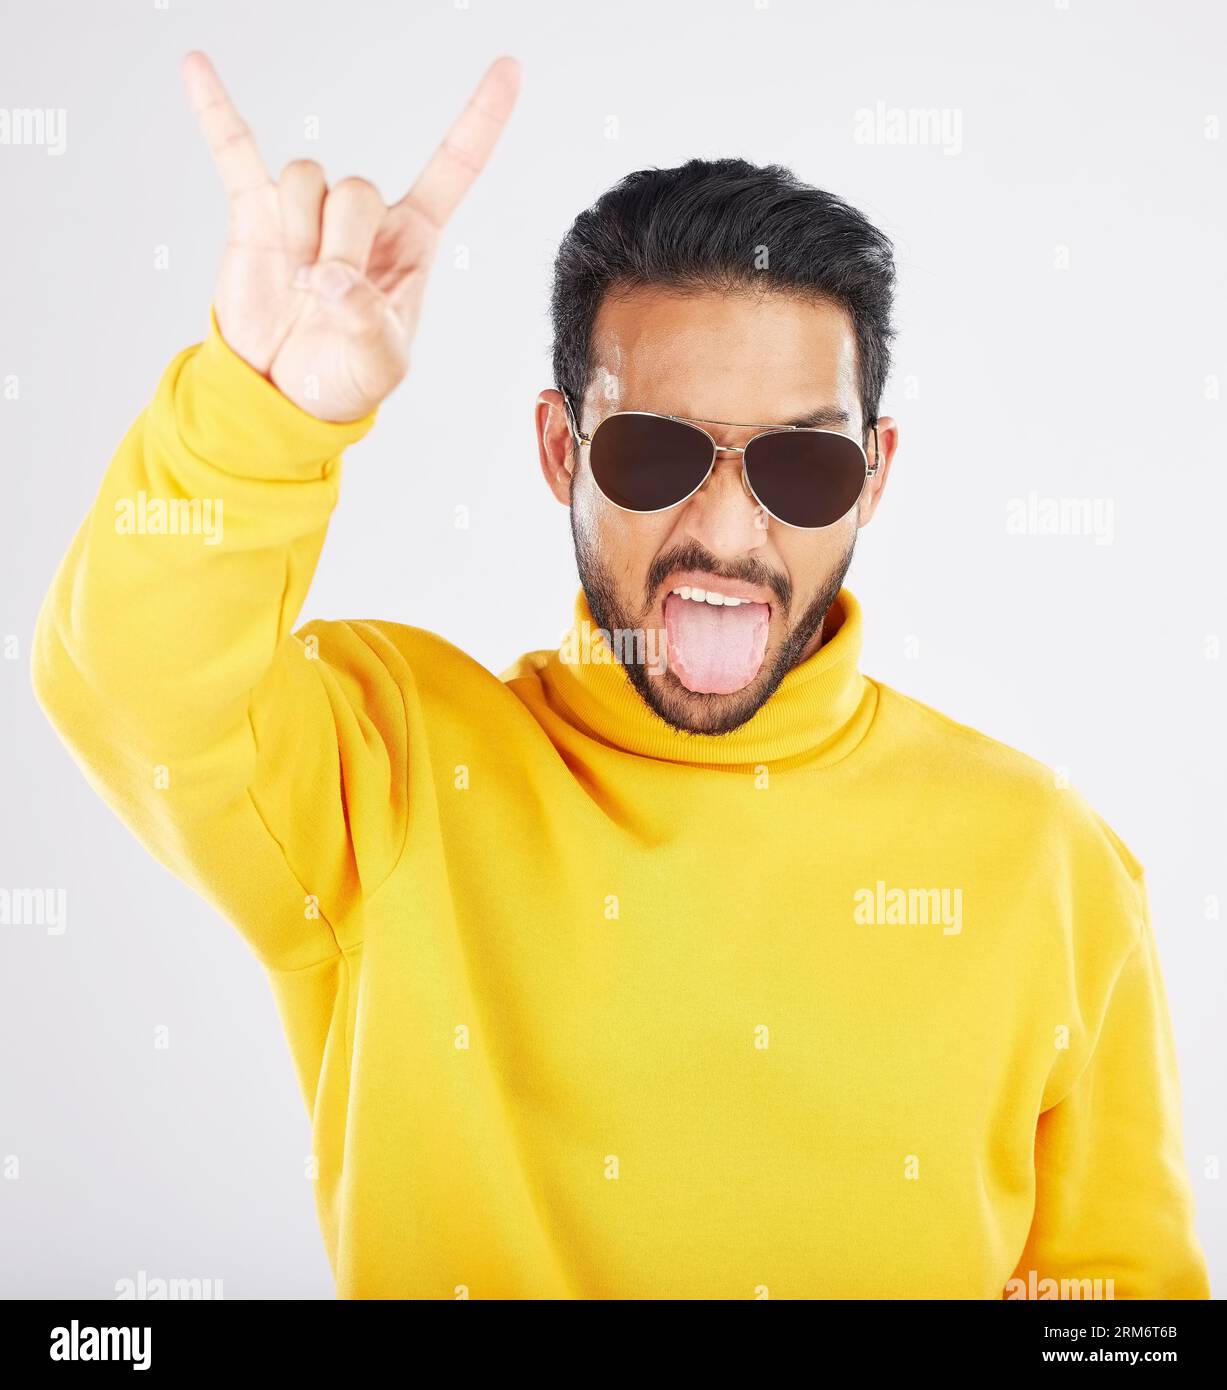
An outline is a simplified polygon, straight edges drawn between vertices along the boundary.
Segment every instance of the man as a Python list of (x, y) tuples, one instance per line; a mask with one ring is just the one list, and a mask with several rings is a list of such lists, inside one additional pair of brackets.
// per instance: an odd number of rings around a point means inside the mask
[[(728, 160), (632, 174), (575, 221), (556, 261), (554, 388), (536, 402), (540, 463), (551, 491), (570, 511), (581, 581), (568, 640), (496, 677), (436, 635), (394, 622), (295, 623), (338, 495), (341, 456), (402, 377), (439, 231), (491, 151), (519, 87), (516, 62), (500, 58), (408, 196), (387, 208), (371, 186), (297, 161), (275, 183), (205, 57), (185, 60), (185, 81), (229, 193), (230, 229), (207, 339), (178, 355), (117, 453), (39, 617), (34, 677), (39, 698), (96, 787), (156, 855), (233, 919), (269, 973), (312, 1121), (319, 1218), (341, 1296), (447, 1298), (1208, 1297), (1182, 1155), (1176, 1058), (1141, 866), (1106, 824), (1038, 763), (861, 675), (862, 611), (843, 583), (856, 534), (880, 504), (899, 433), (877, 410), (887, 372), (893, 268), (889, 243), (857, 211), (779, 170)], [(211, 505), (221, 524), (204, 540), (185, 526), (130, 524), (138, 496), (146, 516)]]

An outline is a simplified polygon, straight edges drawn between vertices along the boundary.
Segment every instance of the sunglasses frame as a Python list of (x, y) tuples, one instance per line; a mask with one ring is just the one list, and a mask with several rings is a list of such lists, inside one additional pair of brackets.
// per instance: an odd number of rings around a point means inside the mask
[[(609, 504), (631, 515), (654, 515), (680, 506), (696, 494), (711, 478), (719, 453), (734, 453), (742, 455), (741, 468), (743, 483), (760, 508), (780, 524), (794, 529), (810, 531), (825, 530), (844, 518), (816, 527), (799, 526), (778, 516), (762, 502), (749, 479), (745, 459), (746, 452), (756, 440), (775, 433), (806, 433), (835, 435), (853, 444), (860, 452), (865, 464), (865, 478), (853, 507), (863, 494), (865, 483), (879, 472), (880, 456), (876, 419), (869, 427), (874, 439), (874, 460), (871, 464), (866, 450), (855, 438), (840, 431), (808, 426), (754, 424), (713, 420), (700, 417), (685, 417), (645, 411), (616, 411), (600, 419), (590, 435), (581, 434), (568, 394), (562, 391), (569, 427), (578, 446), (590, 445), (604, 422), (617, 416), (634, 415), (661, 419), (683, 424), (705, 436), (713, 448), (712, 458), (702, 479), (696, 487), (677, 501), (660, 508), (642, 510), (624, 507), (607, 496), (593, 473), (593, 482)], [(721, 446), (701, 424), (712, 423), (738, 428), (752, 428), (758, 431), (743, 447)]]

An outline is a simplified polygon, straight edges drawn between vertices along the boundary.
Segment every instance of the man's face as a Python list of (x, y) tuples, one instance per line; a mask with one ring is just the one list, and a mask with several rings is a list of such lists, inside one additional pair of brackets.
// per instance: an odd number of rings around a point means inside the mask
[[(608, 631), (656, 629), (640, 650), (666, 653), (666, 670), (627, 663), (628, 676), (650, 707), (675, 729), (706, 733), (728, 732), (751, 718), (791, 668), (821, 646), (824, 618), (846, 575), (858, 528), (872, 517), (896, 442), (893, 421), (879, 422), (882, 469), (867, 484), (858, 504), (841, 521), (820, 530), (796, 530), (766, 515), (744, 485), (740, 455), (720, 454), (704, 487), (677, 507), (653, 514), (630, 514), (606, 501), (591, 478), (586, 449), (572, 455), (560, 392), (549, 390), (538, 398), (537, 417), (542, 466), (555, 497), (569, 505), (580, 580), (597, 626)], [(856, 383), (856, 342), (844, 309), (780, 294), (679, 293), (651, 287), (604, 300), (593, 332), (594, 371), (580, 410), (579, 427), (589, 436), (603, 417), (619, 409), (654, 412), (698, 420), (720, 445), (744, 446), (761, 425), (784, 424), (822, 410), (842, 413), (843, 421), (829, 426), (862, 440), (862, 418)], [(750, 604), (714, 605), (673, 593), (681, 587), (751, 600)]]

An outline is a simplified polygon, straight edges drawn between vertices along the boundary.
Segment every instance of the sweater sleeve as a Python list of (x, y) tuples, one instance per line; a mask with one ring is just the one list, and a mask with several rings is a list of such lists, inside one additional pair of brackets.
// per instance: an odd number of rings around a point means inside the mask
[(92, 508), (71, 543), (37, 618), (31, 676), (37, 698), (92, 785), (152, 853), (233, 921), (266, 966), (291, 971), (328, 959), (346, 945), (355, 906), (391, 872), (405, 831), (406, 746), (404, 699), (360, 624), (322, 623), (293, 632), (337, 498), (342, 450), (369, 431), (375, 414), (350, 424), (320, 421), (298, 408), (228, 348), (211, 313), (208, 339), (176, 355), (114, 455)]
[(1039, 1285), (1046, 1280), (1102, 1280), (1115, 1299), (1209, 1299), (1207, 1264), (1194, 1229), (1194, 1203), (1183, 1154), (1180, 1087), (1172, 1029), (1144, 879), (1137, 879), (1142, 909), (1138, 935), (1112, 985), (1092, 1055), (1069, 1094), (1038, 1116), (1034, 1153), (1036, 1196), (1031, 1231), (1012, 1280)]

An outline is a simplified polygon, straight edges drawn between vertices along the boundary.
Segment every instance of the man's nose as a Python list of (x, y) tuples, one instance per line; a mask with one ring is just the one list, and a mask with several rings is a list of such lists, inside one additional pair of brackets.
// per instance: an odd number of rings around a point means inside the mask
[(711, 475), (687, 505), (686, 525), (693, 537), (716, 555), (733, 556), (761, 546), (766, 537), (765, 514), (745, 482), (741, 452), (729, 448), (719, 448)]

